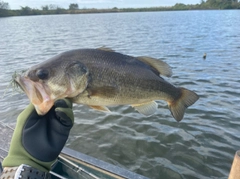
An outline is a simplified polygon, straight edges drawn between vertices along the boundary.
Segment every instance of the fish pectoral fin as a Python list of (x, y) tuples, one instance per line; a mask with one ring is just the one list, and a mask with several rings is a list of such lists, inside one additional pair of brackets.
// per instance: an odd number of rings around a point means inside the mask
[(170, 66), (165, 62), (159, 59), (155, 59), (150, 57), (142, 56), (138, 57), (137, 58), (137, 59), (149, 65), (158, 71), (160, 74), (161, 75), (169, 77), (173, 76), (172, 75), (172, 70)]
[(110, 86), (104, 86), (100, 87), (95, 87), (93, 88), (89, 87), (87, 91), (88, 91), (90, 99), (92, 97), (90, 96), (106, 97), (113, 97), (117, 94), (118, 90), (116, 87)]
[(88, 106), (96, 110), (101, 111), (108, 112), (112, 112), (105, 106), (94, 106), (90, 105), (92, 106)]
[(151, 102), (140, 104), (136, 104), (130, 105), (134, 108), (140, 113), (147, 116), (151, 115), (156, 112), (157, 108), (158, 108), (158, 104), (154, 101), (151, 101)]
[(103, 46), (99, 48), (96, 49), (99, 50), (105, 51), (114, 52), (114, 50), (110, 48)]

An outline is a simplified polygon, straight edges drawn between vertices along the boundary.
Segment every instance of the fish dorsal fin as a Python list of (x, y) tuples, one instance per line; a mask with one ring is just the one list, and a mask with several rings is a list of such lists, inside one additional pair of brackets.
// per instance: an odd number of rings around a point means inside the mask
[(155, 113), (158, 107), (157, 103), (155, 101), (151, 101), (151, 102), (140, 104), (133, 104), (132, 107), (133, 107), (140, 113), (147, 116), (151, 115)]
[(139, 57), (137, 57), (137, 59), (149, 65), (158, 71), (160, 74), (161, 75), (169, 77), (172, 76), (172, 70), (170, 66), (165, 62), (161, 60), (152, 58), (151, 57), (141, 56)]
[(111, 52), (114, 52), (114, 50), (110, 48), (103, 46), (99, 48), (96, 49), (99, 50)]

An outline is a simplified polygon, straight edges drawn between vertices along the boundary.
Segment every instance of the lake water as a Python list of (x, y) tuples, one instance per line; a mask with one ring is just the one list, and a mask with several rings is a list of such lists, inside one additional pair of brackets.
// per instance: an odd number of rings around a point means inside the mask
[[(155, 114), (149, 117), (145, 117), (138, 113), (133, 108), (126, 106), (110, 107), (113, 112), (109, 114), (99, 112), (82, 105), (74, 105), (75, 123), (67, 143), (68, 147), (153, 179), (164, 178), (178, 179), (183, 178), (189, 179), (196, 178), (206, 179), (219, 178), (227, 178), (235, 152), (240, 148), (240, 53), (240, 11), (234, 10), (227, 11), (186, 11), (164, 12), (124, 13), (37, 16), (0, 18), (0, 63), (1, 67), (0, 76), (0, 121), (7, 123), (15, 123), (17, 116), (26, 106), (29, 102), (25, 94), (13, 93), (11, 89), (6, 91), (14, 71), (20, 71), (62, 52), (67, 50), (79, 48), (94, 48), (105, 46), (113, 49), (119, 52), (135, 56), (150, 56), (156, 58), (161, 58), (173, 68), (173, 76), (165, 79), (177, 86), (184, 87), (195, 91), (201, 98), (186, 111), (184, 119), (178, 123), (172, 117), (165, 102), (158, 101), (159, 109)], [(204, 53), (208, 54), (206, 60), (202, 58)]]

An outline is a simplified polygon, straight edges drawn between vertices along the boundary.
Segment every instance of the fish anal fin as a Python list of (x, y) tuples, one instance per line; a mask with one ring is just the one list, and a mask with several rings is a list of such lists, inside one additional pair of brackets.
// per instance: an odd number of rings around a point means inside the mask
[(110, 48), (103, 46), (99, 48), (96, 49), (99, 50), (105, 51), (114, 52), (114, 50)]
[(130, 105), (133, 107), (140, 113), (147, 116), (151, 115), (155, 113), (158, 107), (157, 103), (155, 101), (151, 101), (151, 102), (140, 104), (136, 104)]
[(112, 112), (105, 106), (94, 106), (90, 105), (92, 106), (88, 106), (96, 110), (101, 111), (108, 112)]
[(199, 97), (195, 92), (188, 90), (184, 88), (180, 88), (181, 92), (181, 96), (173, 101), (169, 101), (168, 104), (170, 110), (173, 116), (176, 120), (177, 121), (181, 121), (184, 115), (185, 109), (195, 103), (199, 98)]
[(160, 74), (161, 75), (169, 77), (172, 76), (172, 70), (170, 66), (165, 62), (159, 59), (155, 59), (150, 57), (142, 56), (138, 57), (137, 58), (137, 59), (147, 64), (158, 71)]
[(95, 87), (91, 88), (91, 87), (87, 89), (90, 99), (92, 97), (90, 96), (106, 97), (113, 97), (117, 94), (118, 90), (116, 87), (110, 86), (104, 86), (100, 87)]

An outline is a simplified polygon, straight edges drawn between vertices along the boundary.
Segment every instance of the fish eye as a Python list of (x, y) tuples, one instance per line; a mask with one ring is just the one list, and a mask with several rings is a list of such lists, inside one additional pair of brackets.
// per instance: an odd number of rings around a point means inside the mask
[(44, 80), (46, 80), (47, 79), (49, 74), (48, 70), (43, 69), (39, 69), (38, 71), (37, 69), (36, 75), (39, 79)]

